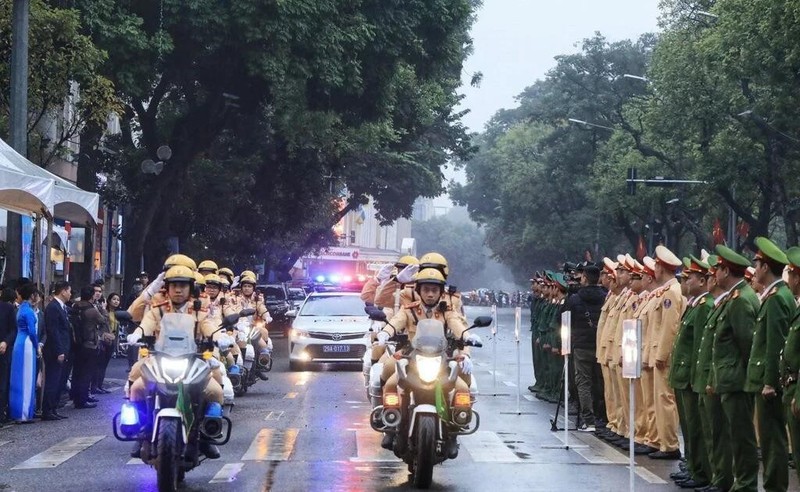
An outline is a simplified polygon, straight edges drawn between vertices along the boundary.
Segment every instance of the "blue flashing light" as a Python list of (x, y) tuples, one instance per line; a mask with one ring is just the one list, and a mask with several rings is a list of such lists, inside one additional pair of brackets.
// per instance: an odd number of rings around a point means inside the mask
[(335, 284), (340, 282), (340, 276), (336, 274), (332, 274), (334, 275), (330, 275), (329, 279), (330, 281), (331, 282)]
[(325, 276), (323, 275), (319, 275), (314, 279), (318, 282), (321, 283), (325, 281)]
[(124, 403), (121, 408), (120, 424), (124, 426), (137, 426), (139, 423), (138, 413), (136, 408), (133, 404), (129, 403)]
[(222, 417), (223, 413), (222, 406), (217, 402), (212, 402), (208, 404), (206, 409), (205, 416), (209, 418), (217, 418)]

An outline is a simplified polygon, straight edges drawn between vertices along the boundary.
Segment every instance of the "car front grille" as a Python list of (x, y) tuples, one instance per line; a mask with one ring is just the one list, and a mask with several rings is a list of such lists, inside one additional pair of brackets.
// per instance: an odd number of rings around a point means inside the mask
[(308, 333), (311, 338), (319, 339), (336, 341), (347, 340), (352, 340), (364, 338), (365, 333), (340, 333), (318, 332), (310, 331)]

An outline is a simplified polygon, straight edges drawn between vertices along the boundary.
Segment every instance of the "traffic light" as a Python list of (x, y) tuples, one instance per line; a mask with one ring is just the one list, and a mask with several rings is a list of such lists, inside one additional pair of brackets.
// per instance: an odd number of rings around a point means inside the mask
[(627, 172), (627, 189), (628, 195), (632, 196), (636, 194), (636, 186), (637, 172), (636, 168), (630, 167)]

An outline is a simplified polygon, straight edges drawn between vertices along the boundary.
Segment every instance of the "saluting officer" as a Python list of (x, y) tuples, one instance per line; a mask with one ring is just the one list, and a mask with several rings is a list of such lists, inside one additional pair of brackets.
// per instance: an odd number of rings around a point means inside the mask
[(782, 388), (780, 382), (780, 356), (785, 344), (790, 322), (795, 310), (795, 299), (781, 276), (788, 260), (784, 252), (766, 237), (756, 237), (755, 244), (758, 249), (754, 259), (754, 279), (765, 288), (760, 295), (761, 304), (756, 321), (756, 327), (747, 372), (745, 391), (755, 393), (755, 404), (763, 462), (763, 486), (766, 491), (786, 491), (788, 487), (788, 460), (786, 422), (781, 398)]

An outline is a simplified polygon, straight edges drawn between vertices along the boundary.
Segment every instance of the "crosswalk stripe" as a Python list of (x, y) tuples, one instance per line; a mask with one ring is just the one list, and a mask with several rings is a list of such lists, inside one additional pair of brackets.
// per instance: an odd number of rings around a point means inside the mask
[(132, 458), (125, 464), (128, 465), (145, 465), (145, 463), (139, 458)]
[(208, 483), (226, 483), (233, 482), (236, 478), (238, 474), (242, 469), (244, 467), (244, 463), (228, 463), (223, 466), (220, 470)]
[(241, 458), (241, 461), (287, 461), (292, 452), (298, 435), (298, 429), (287, 429), (283, 430), (275, 429), (262, 429), (256, 436), (248, 449)]
[(536, 401), (535, 397), (530, 395), (523, 395), (523, 399), (524, 398), (529, 401), (533, 401), (532, 402)]
[(474, 434), (469, 436), (464, 436), (460, 438), (462, 444), (476, 462), (500, 462), (515, 463), (522, 462), (520, 458), (506, 446), (495, 432), (487, 431), (479, 431)]
[(510, 381), (503, 381), (503, 385), (504, 384), (509, 387), (515, 387), (518, 386), (514, 383)]
[(61, 464), (106, 437), (103, 434), (99, 436), (89, 436), (69, 438), (55, 445), (12, 468), (12, 470), (17, 470), (47, 468), (52, 468)]
[(349, 458), (351, 462), (399, 462), (400, 460), (395, 456), (393, 452), (382, 448), (380, 444), (382, 438), (381, 434), (370, 429), (361, 429), (355, 431), (357, 456)]

